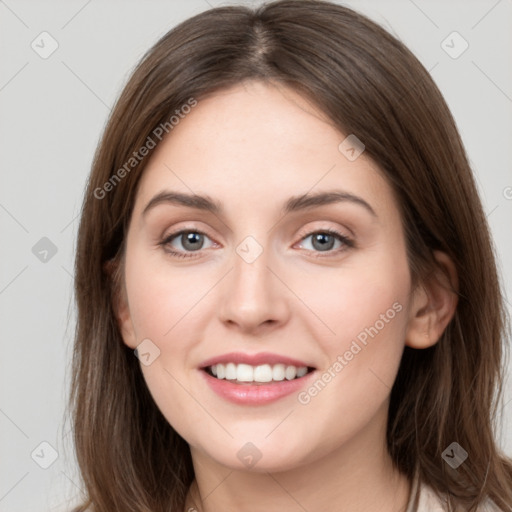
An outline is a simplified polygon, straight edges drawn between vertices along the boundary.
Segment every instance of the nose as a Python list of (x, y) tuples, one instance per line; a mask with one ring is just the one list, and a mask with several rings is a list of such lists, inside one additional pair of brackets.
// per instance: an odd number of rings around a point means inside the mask
[(228, 328), (235, 329), (245, 333), (262, 334), (282, 326), (288, 321), (290, 312), (289, 302), (291, 295), (284, 283), (286, 281), (275, 268), (271, 268), (269, 264), (274, 267), (267, 251), (263, 251), (253, 262), (235, 253), (233, 259), (233, 268), (223, 281), (222, 296), (219, 312), (220, 319)]

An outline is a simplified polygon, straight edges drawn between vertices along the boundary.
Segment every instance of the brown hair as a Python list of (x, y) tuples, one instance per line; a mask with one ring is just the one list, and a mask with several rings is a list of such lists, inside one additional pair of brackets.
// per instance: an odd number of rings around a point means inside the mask
[[(113, 298), (122, 280), (121, 256), (138, 183), (150, 156), (146, 157), (124, 173), (118, 172), (171, 115), (192, 99), (198, 100), (249, 78), (288, 85), (313, 101), (342, 133), (357, 135), (394, 189), (401, 209), (412, 277), (419, 283), (436, 268), (432, 250), (445, 251), (454, 262), (459, 276), (459, 300), (455, 315), (437, 344), (421, 351), (406, 347), (391, 395), (387, 434), (387, 447), (396, 467), (412, 480), (416, 467), (421, 481), (448, 495), (451, 503), (474, 511), (487, 495), (500, 507), (512, 507), (512, 461), (499, 452), (494, 436), (502, 389), (507, 318), (500, 291), (491, 238), (465, 151), (450, 111), (428, 72), (404, 45), (372, 21), (346, 7), (319, 0), (281, 0), (252, 9), (240, 6), (214, 8), (188, 19), (168, 32), (148, 51), (134, 71), (113, 110), (96, 153), (83, 204), (76, 254), (75, 289), (78, 313), (70, 401), (77, 458), (88, 500), (77, 511), (92, 507), (96, 512), (133, 511), (182, 511), (186, 494), (194, 476), (189, 447), (163, 417), (150, 395), (133, 352), (123, 344), (113, 308)], [(456, 471), (444, 463), (441, 452), (456, 440), (470, 456)], [(107, 266), (114, 268), (113, 280)]]

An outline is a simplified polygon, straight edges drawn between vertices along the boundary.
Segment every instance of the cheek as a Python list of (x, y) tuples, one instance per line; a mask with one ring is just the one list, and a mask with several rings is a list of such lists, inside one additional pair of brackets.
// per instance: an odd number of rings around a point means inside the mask
[(405, 252), (388, 250), (372, 253), (367, 257), (355, 259), (353, 264), (349, 262), (315, 279), (305, 280), (302, 276), (297, 281), (297, 286), (300, 290), (299, 295), (307, 298), (307, 305), (319, 320), (315, 325), (316, 338), (320, 341), (328, 354), (333, 355), (349, 349), (353, 340), (359, 340), (364, 346), (364, 342), (379, 337), (380, 345), (402, 344), (406, 318), (405, 310), (409, 299), (410, 287), (410, 276)]
[(135, 250), (132, 260), (126, 263), (126, 283), (129, 300), (131, 317), (138, 341), (145, 338), (153, 339), (163, 350), (170, 339), (176, 338), (175, 332), (190, 321), (194, 316), (196, 307), (211, 287), (215, 284), (214, 277), (196, 269), (192, 270), (182, 269), (173, 271), (169, 263), (161, 256), (154, 259), (154, 264), (148, 256), (138, 255)]
[(148, 365), (141, 364), (141, 370), (149, 390), (156, 404), (169, 423), (190, 443), (194, 444), (194, 434), (197, 430), (197, 425), (203, 425), (205, 420), (204, 401), (195, 402), (191, 397), (191, 389), (190, 380), (197, 371), (191, 357), (197, 344), (201, 342), (202, 330), (200, 326), (205, 320), (205, 307), (210, 304), (209, 290), (218, 282), (218, 277), (209, 272), (192, 271), (184, 269), (172, 271), (169, 265), (161, 259), (153, 264), (142, 263), (148, 260), (148, 256), (133, 249), (132, 258), (126, 260), (126, 283), (133, 326), (138, 343), (148, 338), (158, 349), (158, 356)]
[(138, 342), (148, 339), (153, 343), (151, 350), (152, 354), (150, 364), (144, 365), (141, 358), (140, 368), (148, 389), (156, 405), (171, 426), (192, 445), (195, 440), (189, 436), (195, 433), (196, 425), (204, 423), (204, 410), (193, 401), (187, 391), (190, 387), (185, 376), (184, 371), (190, 348), (190, 332), (187, 338), (186, 328), (188, 316), (184, 316), (190, 308), (184, 302), (184, 297), (169, 291), (161, 279), (156, 281), (147, 279), (139, 283), (132, 282), (134, 293), (137, 288), (139, 292), (130, 303), (133, 324)]
[[(323, 320), (309, 323), (315, 326), (315, 338), (324, 355), (324, 364), (319, 373), (319, 379), (299, 397), (299, 402), (309, 408), (311, 416), (325, 419), (325, 415), (330, 416), (333, 423), (345, 426), (347, 433), (372, 416), (387, 399), (395, 379), (402, 355), (407, 324), (407, 311), (410, 289), (410, 275), (405, 251), (389, 249), (374, 252), (354, 263), (338, 269), (325, 279), (310, 284), (301, 290), (302, 296), (308, 296), (308, 305)], [(357, 414), (346, 415), (347, 410)]]

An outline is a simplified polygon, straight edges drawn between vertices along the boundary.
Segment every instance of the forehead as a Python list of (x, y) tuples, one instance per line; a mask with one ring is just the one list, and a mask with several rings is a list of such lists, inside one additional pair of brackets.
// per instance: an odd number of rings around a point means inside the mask
[(353, 162), (338, 148), (347, 136), (334, 127), (331, 121), (305, 97), (284, 86), (267, 85), (260, 82), (248, 82), (218, 92), (202, 100), (178, 122), (154, 151), (141, 179), (135, 208), (140, 211), (153, 195), (165, 189), (213, 196), (239, 212), (249, 208), (261, 209), (285, 202), (289, 197), (320, 190), (340, 189), (368, 198), (378, 210), (387, 207), (387, 202), (393, 201), (392, 192), (377, 166), (364, 153)]

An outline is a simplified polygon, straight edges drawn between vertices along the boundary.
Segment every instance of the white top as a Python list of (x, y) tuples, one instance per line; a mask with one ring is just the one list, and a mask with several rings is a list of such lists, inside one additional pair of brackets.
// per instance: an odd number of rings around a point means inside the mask
[[(412, 485), (411, 497), (407, 507), (406, 512), (448, 512), (447, 498), (443, 497), (445, 499), (440, 498), (431, 487), (423, 483), (421, 483), (418, 507), (415, 511), (414, 506), (413, 508), (415, 494), (418, 487), (418, 475), (417, 472)], [(478, 512), (500, 512), (500, 509), (491, 501), (487, 499), (484, 504), (478, 508)]]

